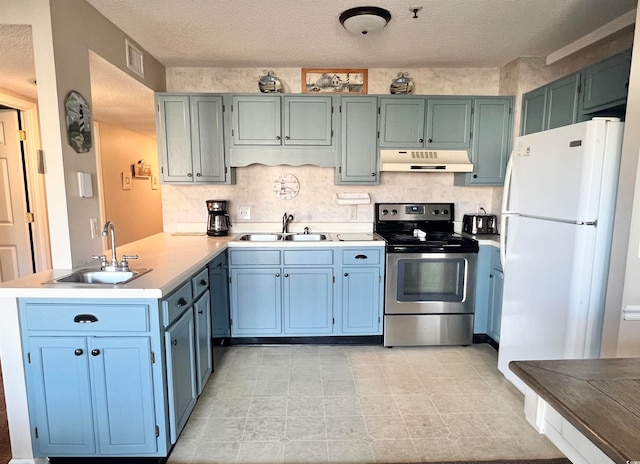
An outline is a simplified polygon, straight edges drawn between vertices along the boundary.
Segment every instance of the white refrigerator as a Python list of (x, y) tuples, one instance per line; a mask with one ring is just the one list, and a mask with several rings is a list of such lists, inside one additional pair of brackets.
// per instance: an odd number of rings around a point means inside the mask
[(519, 390), (524, 391), (524, 383), (507, 367), (512, 360), (596, 358), (600, 356), (601, 336), (624, 123), (617, 119), (597, 118), (589, 121), (516, 138), (506, 177), (502, 213), (501, 255), (504, 273), (504, 284), (498, 368)]

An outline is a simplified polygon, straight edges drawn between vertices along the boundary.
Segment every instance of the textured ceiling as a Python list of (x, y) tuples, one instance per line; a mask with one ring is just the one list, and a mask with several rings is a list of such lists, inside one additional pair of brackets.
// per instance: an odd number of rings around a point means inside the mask
[[(379, 0), (375, 1), (347, 0), (276, 0), (259, 2), (254, 0), (152, 0), (87, 0), (94, 7), (128, 34), (167, 67), (191, 66), (242, 67), (266, 66), (271, 67), (438, 67), (463, 66), (500, 67), (520, 56), (544, 56), (570, 43), (634, 8), (637, 0)], [(351, 35), (339, 24), (338, 17), (343, 10), (363, 4), (384, 7), (391, 12), (392, 18), (387, 27), (378, 33), (367, 35)], [(414, 6), (423, 6), (416, 20), (409, 8)]]
[[(167, 67), (250, 67), (254, 68), (301, 67), (406, 68), (417, 67), (499, 67), (521, 56), (545, 56), (577, 40), (635, 8), (637, 0), (375, 0), (363, 2), (356, 0), (278, 0), (258, 2), (249, 0), (86, 0)], [(91, 55), (91, 70), (93, 113), (96, 120), (129, 128), (146, 135), (155, 136), (152, 92), (96, 55)], [(0, 87), (36, 100), (35, 74), (30, 27), (0, 25)], [(339, 13), (349, 8), (364, 5), (381, 6), (393, 14), (390, 23), (380, 32), (363, 36), (349, 34), (338, 22)], [(415, 20), (411, 8), (422, 7)]]

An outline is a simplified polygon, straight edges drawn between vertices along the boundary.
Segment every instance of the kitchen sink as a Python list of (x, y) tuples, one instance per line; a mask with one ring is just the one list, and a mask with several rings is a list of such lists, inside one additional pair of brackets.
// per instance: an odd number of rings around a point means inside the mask
[(285, 236), (285, 240), (294, 241), (318, 241), (327, 240), (327, 236), (324, 234), (304, 234), (293, 234)]
[(71, 274), (46, 282), (46, 284), (62, 284), (66, 283), (75, 284), (124, 284), (152, 270), (150, 269), (139, 269), (127, 271), (106, 271), (90, 269), (82, 269)]
[(237, 238), (237, 240), (246, 241), (253, 241), (268, 242), (282, 240), (282, 235), (275, 233), (252, 233), (248, 234), (244, 234)]

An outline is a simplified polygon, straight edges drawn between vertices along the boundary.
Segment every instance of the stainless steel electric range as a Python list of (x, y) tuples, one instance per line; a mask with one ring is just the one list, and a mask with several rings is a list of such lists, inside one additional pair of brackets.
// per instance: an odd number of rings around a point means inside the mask
[(454, 203), (375, 203), (374, 231), (386, 241), (386, 261), (384, 327), (384, 346), (440, 345), (470, 345), (473, 339), (474, 305), (478, 247), (477, 241), (454, 232)]

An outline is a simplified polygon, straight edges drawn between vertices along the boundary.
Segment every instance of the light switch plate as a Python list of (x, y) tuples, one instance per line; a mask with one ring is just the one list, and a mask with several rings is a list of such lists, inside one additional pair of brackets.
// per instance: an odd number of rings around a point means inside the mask
[(240, 205), (238, 208), (238, 218), (241, 220), (250, 220), (251, 216), (251, 207), (248, 205)]

